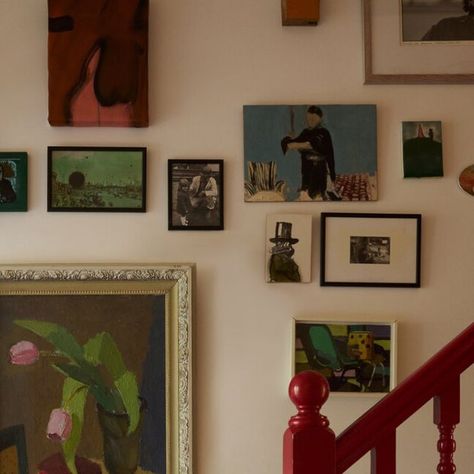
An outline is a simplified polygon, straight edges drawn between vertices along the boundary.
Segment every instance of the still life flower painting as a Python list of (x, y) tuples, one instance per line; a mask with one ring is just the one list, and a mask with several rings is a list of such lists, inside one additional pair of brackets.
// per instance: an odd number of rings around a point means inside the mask
[(132, 474), (136, 473), (157, 474), (166, 473), (166, 433), (165, 346), (164, 295), (94, 295), (34, 296), (26, 297), (7, 296), (1, 299), (0, 342), (5, 355), (0, 364), (4, 382), (1, 389), (0, 429), (22, 424), (25, 432), (29, 471), (44, 474)]

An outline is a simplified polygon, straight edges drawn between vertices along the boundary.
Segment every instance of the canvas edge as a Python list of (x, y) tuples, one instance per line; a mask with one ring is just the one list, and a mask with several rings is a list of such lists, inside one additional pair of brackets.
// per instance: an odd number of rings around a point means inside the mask
[(295, 353), (296, 347), (295, 343), (296, 323), (314, 323), (337, 324), (354, 324), (354, 323), (370, 325), (390, 325), (391, 329), (391, 342), (393, 345), (390, 352), (390, 368), (391, 372), (389, 392), (330, 392), (330, 398), (346, 398), (354, 395), (358, 398), (382, 398), (392, 391), (397, 386), (398, 380), (397, 366), (398, 346), (398, 320), (394, 319), (388, 319), (385, 321), (371, 321), (354, 319), (350, 320), (340, 320), (336, 319), (332, 320), (322, 319), (301, 319), (297, 317), (291, 317), (291, 339), (290, 346), (291, 350), (290, 359), (291, 363), (290, 372), (290, 378), (295, 377)]
[[(170, 455), (177, 461), (171, 463), (171, 474), (193, 474), (193, 462), (192, 439), (193, 435), (192, 414), (192, 378), (193, 366), (192, 355), (193, 351), (192, 338), (193, 283), (195, 270), (195, 264), (172, 264), (117, 264), (113, 265), (79, 264), (70, 265), (66, 264), (14, 265), (0, 265), (0, 296), (6, 294), (12, 294), (11, 290), (2, 290), (2, 283), (41, 282), (49, 281), (56, 282), (85, 281), (92, 282), (97, 281), (116, 282), (139, 281), (159, 281), (170, 282), (177, 292), (177, 320), (178, 324), (177, 359), (178, 370), (176, 387), (170, 387), (170, 392), (177, 388), (178, 412), (178, 437), (177, 456)], [(173, 436), (171, 436), (170, 450), (174, 452)], [(169, 287), (167, 294), (172, 291)]]

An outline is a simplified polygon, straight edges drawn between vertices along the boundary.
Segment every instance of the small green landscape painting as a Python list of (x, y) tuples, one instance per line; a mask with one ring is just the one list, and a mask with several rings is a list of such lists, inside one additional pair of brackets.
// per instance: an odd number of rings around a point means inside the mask
[(442, 130), (440, 121), (417, 122), (411, 121), (406, 122), (402, 122), (403, 150), (403, 160), (404, 178), (438, 177), (443, 176)]
[(48, 211), (96, 211), (111, 212), (115, 211), (130, 212), (145, 212), (146, 170), (146, 148), (130, 148), (48, 147)]

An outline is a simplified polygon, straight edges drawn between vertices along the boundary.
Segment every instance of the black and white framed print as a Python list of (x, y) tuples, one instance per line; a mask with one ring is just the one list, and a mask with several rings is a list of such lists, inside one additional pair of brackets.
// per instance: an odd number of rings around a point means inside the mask
[(176, 159), (168, 161), (168, 230), (224, 230), (224, 198), (223, 193), (224, 165), (223, 160), (209, 159)]
[(321, 261), (320, 286), (355, 286), (378, 287), (420, 287), (421, 214), (325, 213), (321, 213)]

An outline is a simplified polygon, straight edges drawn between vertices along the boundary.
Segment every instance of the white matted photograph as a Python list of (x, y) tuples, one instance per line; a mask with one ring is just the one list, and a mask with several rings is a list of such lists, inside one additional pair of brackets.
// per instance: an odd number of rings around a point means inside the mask
[(267, 216), (266, 231), (266, 254), (265, 258), (266, 266), (266, 282), (271, 283), (287, 282), (294, 283), (306, 283), (311, 282), (312, 226), (312, 216), (301, 214), (276, 214)]
[(365, 63), (365, 83), (371, 84), (474, 84), (474, 5), (471, 0), (387, 0), (383, 1), (369, 0), (362, 0), (363, 7)]
[(459, 42), (474, 41), (474, 2), (471, 0), (401, 0), (402, 34), (402, 38), (403, 42)]
[(321, 286), (362, 286), (385, 287), (420, 287), (421, 214), (321, 213), (321, 257), (320, 282)]

